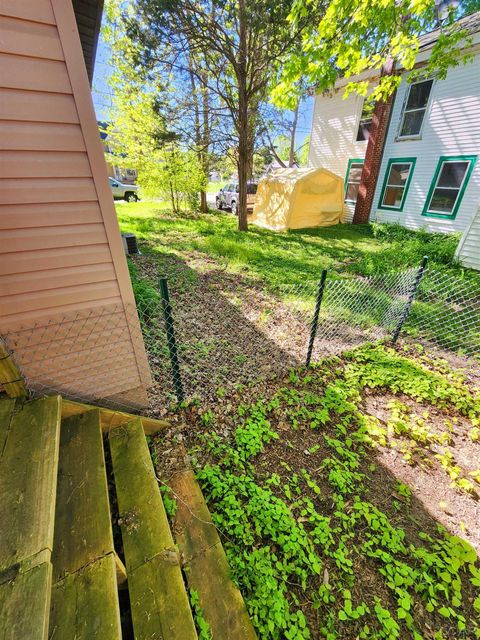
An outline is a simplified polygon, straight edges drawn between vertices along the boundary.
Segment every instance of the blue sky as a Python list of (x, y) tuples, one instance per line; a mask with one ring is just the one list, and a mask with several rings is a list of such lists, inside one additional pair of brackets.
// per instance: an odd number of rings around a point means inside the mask
[[(100, 35), (97, 53), (92, 93), (96, 112), (98, 120), (107, 121), (109, 117), (109, 107), (111, 104), (111, 90), (107, 81), (112, 69), (109, 64), (109, 48), (107, 44), (103, 42)], [(302, 146), (306, 137), (310, 133), (312, 121), (314, 98), (307, 98), (302, 104), (300, 108), (296, 140), (296, 149)]]

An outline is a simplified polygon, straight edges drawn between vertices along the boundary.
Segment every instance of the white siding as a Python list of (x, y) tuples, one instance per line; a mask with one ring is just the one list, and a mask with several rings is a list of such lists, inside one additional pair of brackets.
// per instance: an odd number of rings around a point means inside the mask
[(470, 225), (466, 229), (457, 249), (457, 257), (463, 265), (480, 271), (480, 206), (474, 215)]
[[(393, 107), (371, 214), (371, 218), (383, 222), (398, 222), (411, 229), (423, 227), (432, 232), (460, 232), (465, 230), (480, 202), (480, 57), (477, 53), (472, 63), (451, 69), (445, 80), (439, 80), (434, 83), (420, 139), (404, 140), (396, 140), (397, 133), (408, 84), (404, 82), (400, 85)], [(455, 220), (421, 216), (425, 202), (440, 156), (475, 155), (479, 156), (473, 173), (468, 184)], [(380, 210), (378, 206), (388, 160), (403, 157), (416, 157), (416, 163), (409, 191), (402, 212)]]
[[(357, 142), (356, 137), (364, 100), (361, 96), (351, 94), (347, 99), (343, 99), (343, 88), (330, 94), (317, 95), (315, 100), (308, 166), (325, 168), (345, 179), (349, 159), (361, 159), (365, 157), (367, 141)], [(354, 211), (354, 205), (345, 203), (345, 221), (351, 221)]]

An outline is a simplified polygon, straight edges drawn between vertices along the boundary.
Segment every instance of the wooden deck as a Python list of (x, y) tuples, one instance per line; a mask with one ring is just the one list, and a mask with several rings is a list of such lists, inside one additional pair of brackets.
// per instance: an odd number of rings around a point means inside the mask
[[(189, 598), (189, 588), (198, 592), (203, 617), (209, 623), (212, 640), (252, 640), (256, 638), (241, 595), (231, 580), (226, 557), (193, 473), (185, 472), (172, 480), (172, 488), (179, 498), (179, 506), (172, 534), (159, 489), (145, 435), (164, 426), (126, 414), (115, 414), (105, 409), (65, 402), (58, 396), (29, 401), (0, 396), (0, 640), (121, 640), (126, 627), (122, 628), (122, 618), (131, 617), (134, 640), (195, 640), (198, 636)], [(118, 556), (112, 531), (111, 504), (118, 508), (122, 540)], [(112, 470), (110, 480), (106, 468), (104, 446), (109, 448)], [(119, 590), (127, 588), (129, 606), (119, 597)]]

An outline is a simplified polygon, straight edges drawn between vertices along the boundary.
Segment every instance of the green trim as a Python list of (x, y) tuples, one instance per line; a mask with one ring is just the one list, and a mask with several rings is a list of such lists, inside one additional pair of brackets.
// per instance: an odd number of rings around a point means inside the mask
[[(455, 220), (455, 219), (469, 181), (477, 160), (477, 155), (460, 155), (456, 156), (440, 156), (427, 196), (422, 214), (422, 216), (434, 218), (447, 219)], [(429, 212), (428, 209), (434, 193), (439, 175), (444, 163), (447, 162), (454, 162), (457, 161), (470, 161), (470, 164), (465, 174), (461, 187), (459, 191), (452, 210), (451, 214), (444, 214), (437, 212)]]
[[(393, 211), (402, 212), (413, 175), (417, 157), (404, 157), (402, 158), (393, 158), (389, 159), (385, 173), (384, 180), (377, 208), (379, 209)], [(410, 164), (411, 166), (407, 180), (405, 184), (401, 202), (399, 207), (396, 207), (382, 204), (388, 183), (388, 179), (390, 175), (391, 168), (393, 164)]]
[[(347, 189), (348, 184), (348, 180), (352, 164), (361, 164), (363, 168), (363, 166), (365, 162), (364, 158), (360, 159), (356, 158), (357, 159), (350, 159), (348, 162), (347, 170), (344, 183), (344, 196), (345, 196)], [(355, 204), (355, 201), (351, 200), (346, 200), (346, 199), (343, 201), (350, 203)]]

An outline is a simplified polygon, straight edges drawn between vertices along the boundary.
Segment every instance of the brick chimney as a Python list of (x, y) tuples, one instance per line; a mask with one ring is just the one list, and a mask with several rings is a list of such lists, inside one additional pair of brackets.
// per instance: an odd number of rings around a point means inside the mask
[[(395, 94), (393, 94), (385, 101), (378, 101), (375, 107), (372, 117), (372, 125), (370, 131), (365, 157), (355, 210), (353, 218), (353, 224), (360, 224), (368, 222), (372, 206), (382, 158), (384, 145), (390, 119), (391, 108), (393, 103)], [(393, 62), (388, 62), (382, 70), (382, 76), (391, 74), (393, 71)]]

